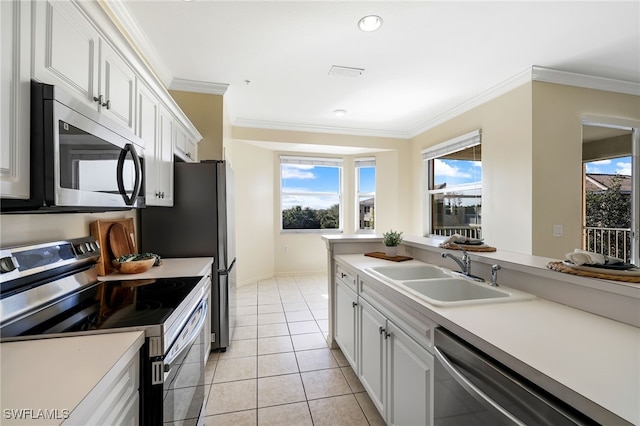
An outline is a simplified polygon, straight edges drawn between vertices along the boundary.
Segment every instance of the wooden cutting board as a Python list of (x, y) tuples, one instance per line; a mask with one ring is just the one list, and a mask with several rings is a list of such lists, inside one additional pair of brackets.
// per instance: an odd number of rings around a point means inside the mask
[(123, 226), (132, 245), (130, 252), (124, 254), (134, 253), (138, 253), (138, 250), (135, 238), (135, 231), (133, 218), (126, 219), (98, 220), (90, 224), (90, 233), (96, 240), (100, 246), (101, 255), (97, 262), (96, 268), (98, 275), (104, 276), (110, 274), (114, 269), (112, 265), (112, 260), (116, 258), (111, 248), (109, 237), (111, 227), (115, 224), (119, 224)]
[(117, 259), (125, 255), (132, 254), (134, 249), (133, 237), (122, 223), (113, 223), (109, 230), (109, 246), (114, 259)]

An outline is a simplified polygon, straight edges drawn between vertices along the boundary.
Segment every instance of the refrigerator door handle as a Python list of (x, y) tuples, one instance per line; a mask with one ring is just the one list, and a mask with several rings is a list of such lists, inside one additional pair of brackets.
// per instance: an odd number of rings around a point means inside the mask
[(236, 260), (235, 257), (234, 259), (230, 265), (227, 269), (221, 269), (217, 270), (217, 273), (220, 275), (228, 275), (231, 271), (235, 264)]

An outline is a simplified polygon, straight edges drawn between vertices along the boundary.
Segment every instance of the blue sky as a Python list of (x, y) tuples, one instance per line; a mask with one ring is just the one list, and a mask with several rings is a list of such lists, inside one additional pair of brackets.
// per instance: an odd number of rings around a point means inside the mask
[[(340, 189), (340, 174), (338, 168), (307, 165), (283, 164), (281, 168), (282, 187), (284, 192), (325, 192), (338, 193)], [(334, 204), (338, 203), (337, 197), (317, 196), (308, 196), (304, 197), (283, 195), (282, 206), (285, 209), (297, 205), (308, 206), (314, 208), (327, 208)], [(362, 168), (361, 179), (361, 192), (375, 192), (375, 167)]]
[(482, 179), (482, 165), (480, 161), (456, 160), (447, 160), (435, 159), (434, 178), (435, 184), (441, 184), (446, 182), (449, 186), (476, 182), (480, 182)]
[(592, 162), (585, 163), (587, 173), (616, 174), (627, 175), (631, 176), (631, 156), (623, 157)]

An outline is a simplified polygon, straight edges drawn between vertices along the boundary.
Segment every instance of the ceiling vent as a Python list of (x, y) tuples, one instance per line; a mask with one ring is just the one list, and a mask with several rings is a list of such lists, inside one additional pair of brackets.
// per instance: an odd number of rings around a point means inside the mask
[(333, 65), (329, 71), (329, 75), (355, 78), (359, 77), (363, 74), (365, 70), (360, 68), (349, 67), (339, 66)]

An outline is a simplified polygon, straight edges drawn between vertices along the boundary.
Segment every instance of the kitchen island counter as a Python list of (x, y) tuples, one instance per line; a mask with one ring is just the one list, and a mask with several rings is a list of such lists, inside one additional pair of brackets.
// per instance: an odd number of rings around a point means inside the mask
[(144, 331), (128, 332), (53, 338), (0, 343), (0, 369), (2, 421), (2, 425), (58, 425), (63, 423), (67, 417), (79, 416), (83, 418), (103, 403), (104, 395), (109, 391), (113, 381), (132, 362), (137, 363), (136, 355), (144, 342)]
[[(382, 282), (365, 271), (369, 268), (393, 263), (357, 254), (335, 255), (334, 259), (357, 269), (363, 278), (375, 279), (378, 283), (376, 287), (384, 297), (391, 297), (409, 310), (417, 310), (566, 402), (589, 415), (607, 415), (602, 408), (618, 417), (616, 421), (604, 424), (616, 424), (622, 419), (636, 425), (640, 423), (640, 328), (540, 298), (527, 301), (500, 302), (452, 307), (436, 307), (400, 287)], [(402, 265), (423, 263), (412, 259)]]

